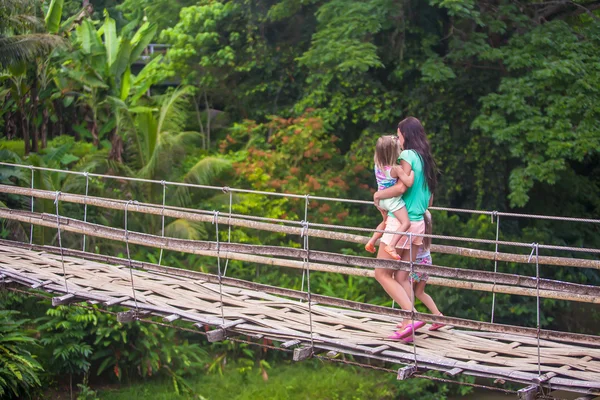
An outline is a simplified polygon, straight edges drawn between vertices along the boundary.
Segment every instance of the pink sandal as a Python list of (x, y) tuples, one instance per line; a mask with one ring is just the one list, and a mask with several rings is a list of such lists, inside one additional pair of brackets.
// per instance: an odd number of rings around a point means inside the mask
[[(434, 323), (427, 329), (430, 331), (436, 331), (445, 326), (446, 326), (446, 324), (440, 323)], [(444, 315), (440, 313), (439, 316), (443, 316)]]
[(421, 328), (425, 325), (425, 322), (421, 321), (416, 321), (413, 323), (408, 325), (401, 331), (395, 331), (392, 335), (388, 336), (388, 339), (397, 340), (401, 340), (408, 336), (412, 334), (414, 328), (415, 331)]

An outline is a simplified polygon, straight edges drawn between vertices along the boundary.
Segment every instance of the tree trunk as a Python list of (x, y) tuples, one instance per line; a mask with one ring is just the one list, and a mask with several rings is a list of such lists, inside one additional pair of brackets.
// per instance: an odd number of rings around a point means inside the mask
[(115, 161), (122, 162), (123, 142), (119, 134), (115, 131), (114, 130), (112, 134), (111, 145), (111, 149), (109, 153), (109, 159)]
[(41, 134), (41, 141), (42, 149), (46, 148), (47, 146), (47, 135), (48, 131), (49, 117), (48, 108), (44, 107), (42, 111), (43, 119), (42, 117)]
[(12, 112), (7, 112), (5, 115), (5, 133), (8, 140), (12, 139), (16, 136), (17, 128), (16, 129), (17, 123), (16, 125), (15, 119), (18, 115)]
[(63, 114), (64, 111), (62, 106), (57, 100), (58, 107), (56, 108), (57, 112), (57, 115), (58, 119), (56, 127), (58, 132), (54, 131), (53, 133), (53, 137), (55, 137), (61, 135), (63, 130), (63, 121), (64, 123)]
[(207, 144), (207, 148), (210, 148), (210, 135), (211, 137), (210, 128), (211, 118), (211, 114), (207, 97), (206, 91), (204, 91), (204, 95), (206, 108), (207, 116), (207, 126), (206, 130)]
[(24, 147), (25, 155), (29, 155), (30, 151), (30, 142), (29, 133), (26, 115), (24, 111), (24, 100), (19, 100), (19, 106), (20, 110), (19, 112), (22, 135), (24, 142)]
[(206, 136), (200, 113), (199, 102), (195, 95), (194, 97), (194, 104), (196, 112), (196, 115), (202, 137), (202, 146), (205, 151), (207, 149), (206, 142)]
[(93, 143), (95, 147), (99, 148), (99, 144), (98, 127), (97, 123), (96, 114), (94, 110), (91, 110), (91, 116), (92, 118), (89, 124), (89, 129), (91, 133), (93, 139)]
[(38, 90), (38, 81), (36, 72), (35, 71), (32, 83), (32, 87), (30, 93), (31, 102), (30, 111), (30, 124), (32, 135), (32, 151), (36, 153), (39, 151), (38, 145), (39, 139), (39, 132), (38, 127), (36, 123), (38, 108), (39, 101)]

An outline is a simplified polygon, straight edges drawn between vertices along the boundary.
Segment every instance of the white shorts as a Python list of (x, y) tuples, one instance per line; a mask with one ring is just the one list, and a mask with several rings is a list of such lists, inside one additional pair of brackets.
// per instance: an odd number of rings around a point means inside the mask
[(389, 212), (393, 213), (405, 207), (405, 203), (401, 196), (397, 196), (399, 197), (394, 197), (380, 200), (379, 206), (385, 210), (389, 211)]

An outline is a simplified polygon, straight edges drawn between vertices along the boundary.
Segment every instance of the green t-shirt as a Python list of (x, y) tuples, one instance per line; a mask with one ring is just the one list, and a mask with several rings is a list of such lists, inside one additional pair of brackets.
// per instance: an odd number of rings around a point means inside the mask
[(400, 160), (405, 160), (411, 167), (414, 172), (414, 182), (412, 187), (408, 188), (402, 197), (405, 202), (409, 218), (412, 221), (419, 221), (423, 220), (423, 216), (428, 207), (431, 194), (427, 184), (423, 168), (423, 162), (419, 154), (414, 150), (403, 150), (400, 156)]

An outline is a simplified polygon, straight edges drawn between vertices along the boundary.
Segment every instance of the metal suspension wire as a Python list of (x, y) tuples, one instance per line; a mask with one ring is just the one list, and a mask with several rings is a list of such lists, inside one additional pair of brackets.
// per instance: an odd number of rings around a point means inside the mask
[[(304, 220), (301, 222), (307, 222), (308, 220), (308, 211), (309, 195), (307, 194), (305, 198), (305, 207)], [(301, 234), (301, 238), (307, 237), (304, 239), (307, 243), (308, 239), (308, 226), (306, 226), (306, 230), (303, 225), (303, 234)], [(304, 291), (305, 271), (303, 267), (302, 274), (301, 291)]]
[(139, 314), (139, 311), (134, 284), (134, 281), (132, 269), (132, 262), (130, 254), (129, 242), (128, 219), (128, 206), (133, 203), (138, 203), (130, 199), (126, 204), (124, 215), (124, 225), (126, 248), (127, 256), (130, 275), (131, 288), (136, 311), (136, 319)]
[(69, 293), (68, 288), (67, 277), (64, 260), (64, 254), (62, 245), (61, 232), (60, 224), (59, 207), (59, 200), (61, 192), (56, 190), (55, 196), (55, 200), (54, 202), (56, 210), (57, 232), (59, 246), (64, 280), (65, 290), (66, 293)]
[[(232, 193), (229, 189), (229, 187), (223, 187), (223, 192), (225, 193), (229, 193), (229, 203), (228, 224), (228, 238), (227, 243), (231, 243), (231, 230), (232, 224), (231, 226), (232, 210)], [(227, 271), (229, 262), (229, 252), (227, 252), (226, 262), (223, 274), (223, 276), (226, 276)]]
[(540, 299), (539, 288), (540, 284), (539, 261), (539, 247), (537, 243), (534, 243), (534, 247), (536, 260), (536, 300), (537, 306), (536, 304), (537, 318), (537, 347), (538, 369), (538, 376), (542, 377), (541, 376), (541, 359), (540, 336), (540, 332), (541, 328), (540, 323)]
[(414, 272), (413, 249), (413, 242), (412, 233), (409, 231), (408, 236), (410, 267), (409, 279), (411, 286), (411, 322), (413, 326), (411, 330), (413, 345), (414, 364), (415, 372), (418, 368), (417, 353), (417, 347), (415, 341), (415, 330), (414, 326), (415, 320), (415, 302), (414, 279)]
[[(161, 237), (163, 237), (164, 239), (165, 233), (165, 217), (164, 215), (166, 199), (166, 182), (162, 179), (161, 183), (163, 187), (162, 207), (161, 216)], [(158, 264), (161, 265), (163, 254), (164, 248), (161, 247), (159, 257)]]
[[(86, 184), (84, 202), (84, 222), (87, 222), (87, 209), (88, 207), (87, 200), (89, 188), (89, 176), (88, 172), (84, 172), (84, 175), (86, 179)], [(86, 236), (84, 233), (82, 241), (82, 251), (85, 251), (86, 245)]]
[[(496, 216), (496, 239), (494, 259), (494, 273), (497, 273), (497, 269), (498, 261), (497, 257), (498, 255), (498, 245), (500, 225), (500, 217), (495, 210), (492, 216), (492, 224), (494, 219), (494, 216)], [(491, 323), (494, 323), (495, 312), (496, 294), (495, 290), (496, 286), (496, 277), (494, 280), (492, 290), (492, 302), (491, 319)]]
[[(312, 353), (314, 354), (314, 335), (313, 328), (312, 307), (312, 303), (310, 283), (310, 267), (309, 244), (309, 237), (307, 233), (309, 228), (308, 215), (308, 211), (309, 195), (307, 194), (305, 198), (305, 217), (304, 224), (301, 231), (301, 237), (303, 240), (303, 245), (305, 253), (303, 259), (303, 276), (302, 287), (304, 283), (304, 271), (306, 271), (307, 293), (307, 298), (309, 315), (310, 335), (310, 341)], [(303, 286), (301, 291), (303, 292)]]
[(220, 250), (219, 227), (219, 223), (218, 221), (219, 211), (214, 211), (213, 225), (215, 225), (216, 233), (216, 241), (217, 263), (218, 271), (219, 293), (221, 306), (221, 310), (222, 324), (225, 325), (224, 312), (223, 294), (222, 281), (221, 267), (220, 256)]
[[(562, 221), (600, 224), (600, 219), (570, 217), (552, 216), (532, 214), (526, 214), (503, 212), (497, 212), (497, 215), (508, 217), (542, 219)], [(305, 195), (250, 190), (244, 189), (230, 188), (229, 190), (239, 193), (243, 193), (262, 194), (270, 196), (284, 197), (300, 199)], [(32, 169), (78, 175), (83, 175), (83, 172), (64, 170), (44, 167), (40, 167), (18, 164), (4, 162), (0, 162), (0, 165), (22, 168), (32, 168)], [(495, 212), (491, 211), (469, 209), (462, 209), (443, 207), (430, 207), (430, 210), (486, 215), (491, 215)], [(89, 175), (94, 177), (121, 180), (150, 183), (161, 183), (157, 180), (91, 173)], [(368, 205), (373, 205), (372, 201), (325, 197), (319, 196), (311, 196), (312, 199), (318, 201), (329, 201)], [(222, 190), (222, 187), (176, 182), (166, 181), (169, 185), (212, 190)]]
[[(30, 240), (29, 244), (32, 245), (33, 243), (33, 236), (34, 224), (32, 223), (30, 227), (30, 236), (29, 238)], [(32, 166), (31, 167), (31, 188), (33, 191), (34, 187), (34, 170)], [(34, 210), (34, 197), (32, 194), (31, 199), (31, 211), (33, 214)]]

